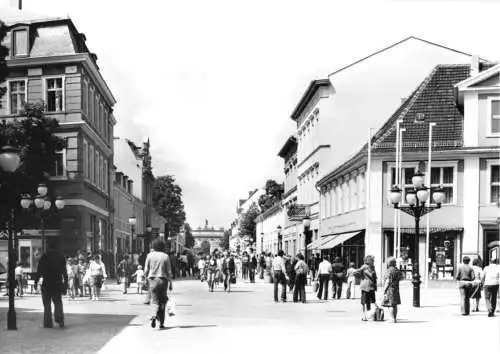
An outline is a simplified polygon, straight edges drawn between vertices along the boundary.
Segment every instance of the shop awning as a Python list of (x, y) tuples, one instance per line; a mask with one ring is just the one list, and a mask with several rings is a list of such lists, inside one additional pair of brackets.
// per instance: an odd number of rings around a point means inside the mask
[(309, 244), (308, 244), (307, 248), (310, 250), (315, 249), (320, 249), (320, 246), (327, 242), (329, 242), (333, 236), (327, 236), (325, 237), (319, 238), (313, 242)]
[(355, 232), (347, 233), (329, 236), (332, 237), (325, 243), (318, 247), (320, 250), (329, 249), (330, 249), (338, 245), (343, 243), (348, 240), (362, 232), (363, 231), (357, 231)]

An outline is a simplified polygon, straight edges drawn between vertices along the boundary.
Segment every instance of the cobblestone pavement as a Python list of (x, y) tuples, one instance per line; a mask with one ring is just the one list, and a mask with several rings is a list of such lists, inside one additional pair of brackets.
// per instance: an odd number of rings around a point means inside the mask
[(272, 302), (272, 285), (267, 283), (237, 283), (229, 295), (219, 288), (212, 293), (208, 293), (206, 284), (193, 280), (175, 282), (173, 296), (177, 303), (177, 316), (167, 319), (167, 330), (154, 330), (147, 326), (146, 319), (153, 308), (143, 304), (144, 296), (131, 293), (123, 295), (115, 284), (109, 284), (102, 301), (94, 302), (87, 299), (64, 300), (67, 327), (50, 329), (41, 328), (42, 312), (41, 298), (32, 294), (16, 300), (18, 331), (7, 331), (5, 322), (8, 303), (6, 297), (0, 297), (0, 353), (156, 353), (166, 352), (183, 353), (220, 353), (227, 350), (243, 353), (258, 352), (267, 353), (277, 351), (291, 353), (322, 351), (341, 351), (355, 353), (368, 350), (372, 353), (399, 351), (406, 353), (469, 352), (500, 352), (500, 317), (487, 318), (482, 300), (481, 312), (465, 317), (459, 315), (458, 292), (455, 288), (432, 288), (422, 293), (422, 307), (418, 309), (411, 307), (411, 289), (408, 283), (403, 285), (400, 312), (400, 323), (384, 322), (361, 322), (361, 308), (358, 299), (320, 301), (309, 292), (309, 304), (279, 303)]

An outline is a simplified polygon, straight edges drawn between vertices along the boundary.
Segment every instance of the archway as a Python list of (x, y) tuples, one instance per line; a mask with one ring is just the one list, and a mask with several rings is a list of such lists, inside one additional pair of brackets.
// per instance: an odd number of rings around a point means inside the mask
[(202, 242), (200, 247), (202, 252), (207, 255), (210, 254), (211, 249), (211, 245), (209, 241), (206, 240), (202, 241)]

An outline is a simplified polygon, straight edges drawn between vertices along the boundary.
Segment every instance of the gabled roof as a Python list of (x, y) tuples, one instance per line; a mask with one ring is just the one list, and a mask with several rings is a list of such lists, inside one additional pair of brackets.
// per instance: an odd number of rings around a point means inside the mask
[(468, 88), (469, 87), (476, 85), (500, 73), (500, 64), (496, 63), (498, 64), (494, 65), (474, 76), (472, 76), (460, 82), (455, 85), (456, 88), (461, 91)]
[(319, 87), (326, 86), (330, 86), (330, 81), (327, 79), (322, 79), (316, 80), (311, 81), (309, 85), (291, 114), (291, 120), (297, 120), (300, 115), (316, 92)]
[[(436, 125), (433, 129), (433, 150), (445, 150), (460, 149), (463, 144), (463, 115), (455, 99), (455, 85), (469, 77), (470, 65), (466, 64), (456, 64), (451, 65), (437, 65), (417, 88), (393, 114), (372, 138), (372, 153), (378, 153), (391, 152), (395, 150), (396, 136), (396, 121), (402, 119), (401, 127), (406, 129), (403, 135), (403, 141), (404, 151), (427, 151), (428, 143), (429, 123), (435, 121)], [(366, 156), (368, 147), (366, 143), (358, 152), (320, 180), (316, 185), (321, 186), (329, 182), (338, 175), (344, 173)]]
[(297, 149), (297, 141), (296, 137), (292, 135), (292, 136), (289, 137), (283, 146), (280, 150), (278, 154), (279, 157), (284, 158), (285, 158), (287, 154), (290, 150)]
[[(383, 52), (388, 50), (401, 44), (408, 41), (413, 40), (418, 41), (438, 47), (452, 51), (461, 54), (465, 55), (472, 56), (471, 54), (460, 51), (429, 41), (414, 36), (410, 36), (402, 40), (380, 50), (373, 53), (350, 64), (343, 67), (333, 72), (328, 75), (329, 77), (338, 73), (348, 68), (368, 59)], [(482, 58), (479, 58), (480, 62), (484, 62), (488, 60)]]

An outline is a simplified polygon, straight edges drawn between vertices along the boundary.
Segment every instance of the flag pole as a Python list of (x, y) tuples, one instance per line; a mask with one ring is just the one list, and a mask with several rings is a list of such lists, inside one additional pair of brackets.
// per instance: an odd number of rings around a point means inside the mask
[[(427, 291), (429, 283), (429, 264), (428, 257), (429, 259), (430, 236), (430, 213), (428, 213), (426, 219), (426, 225), (427, 231), (426, 231), (425, 254), (425, 275), (424, 273), (425, 288)], [(431, 189), (431, 173), (432, 151), (432, 138), (433, 128), (436, 124), (434, 121), (429, 124), (429, 132), (428, 153), (427, 180), (427, 186)], [(432, 194), (433, 193), (429, 193), (429, 203), (431, 202)]]

